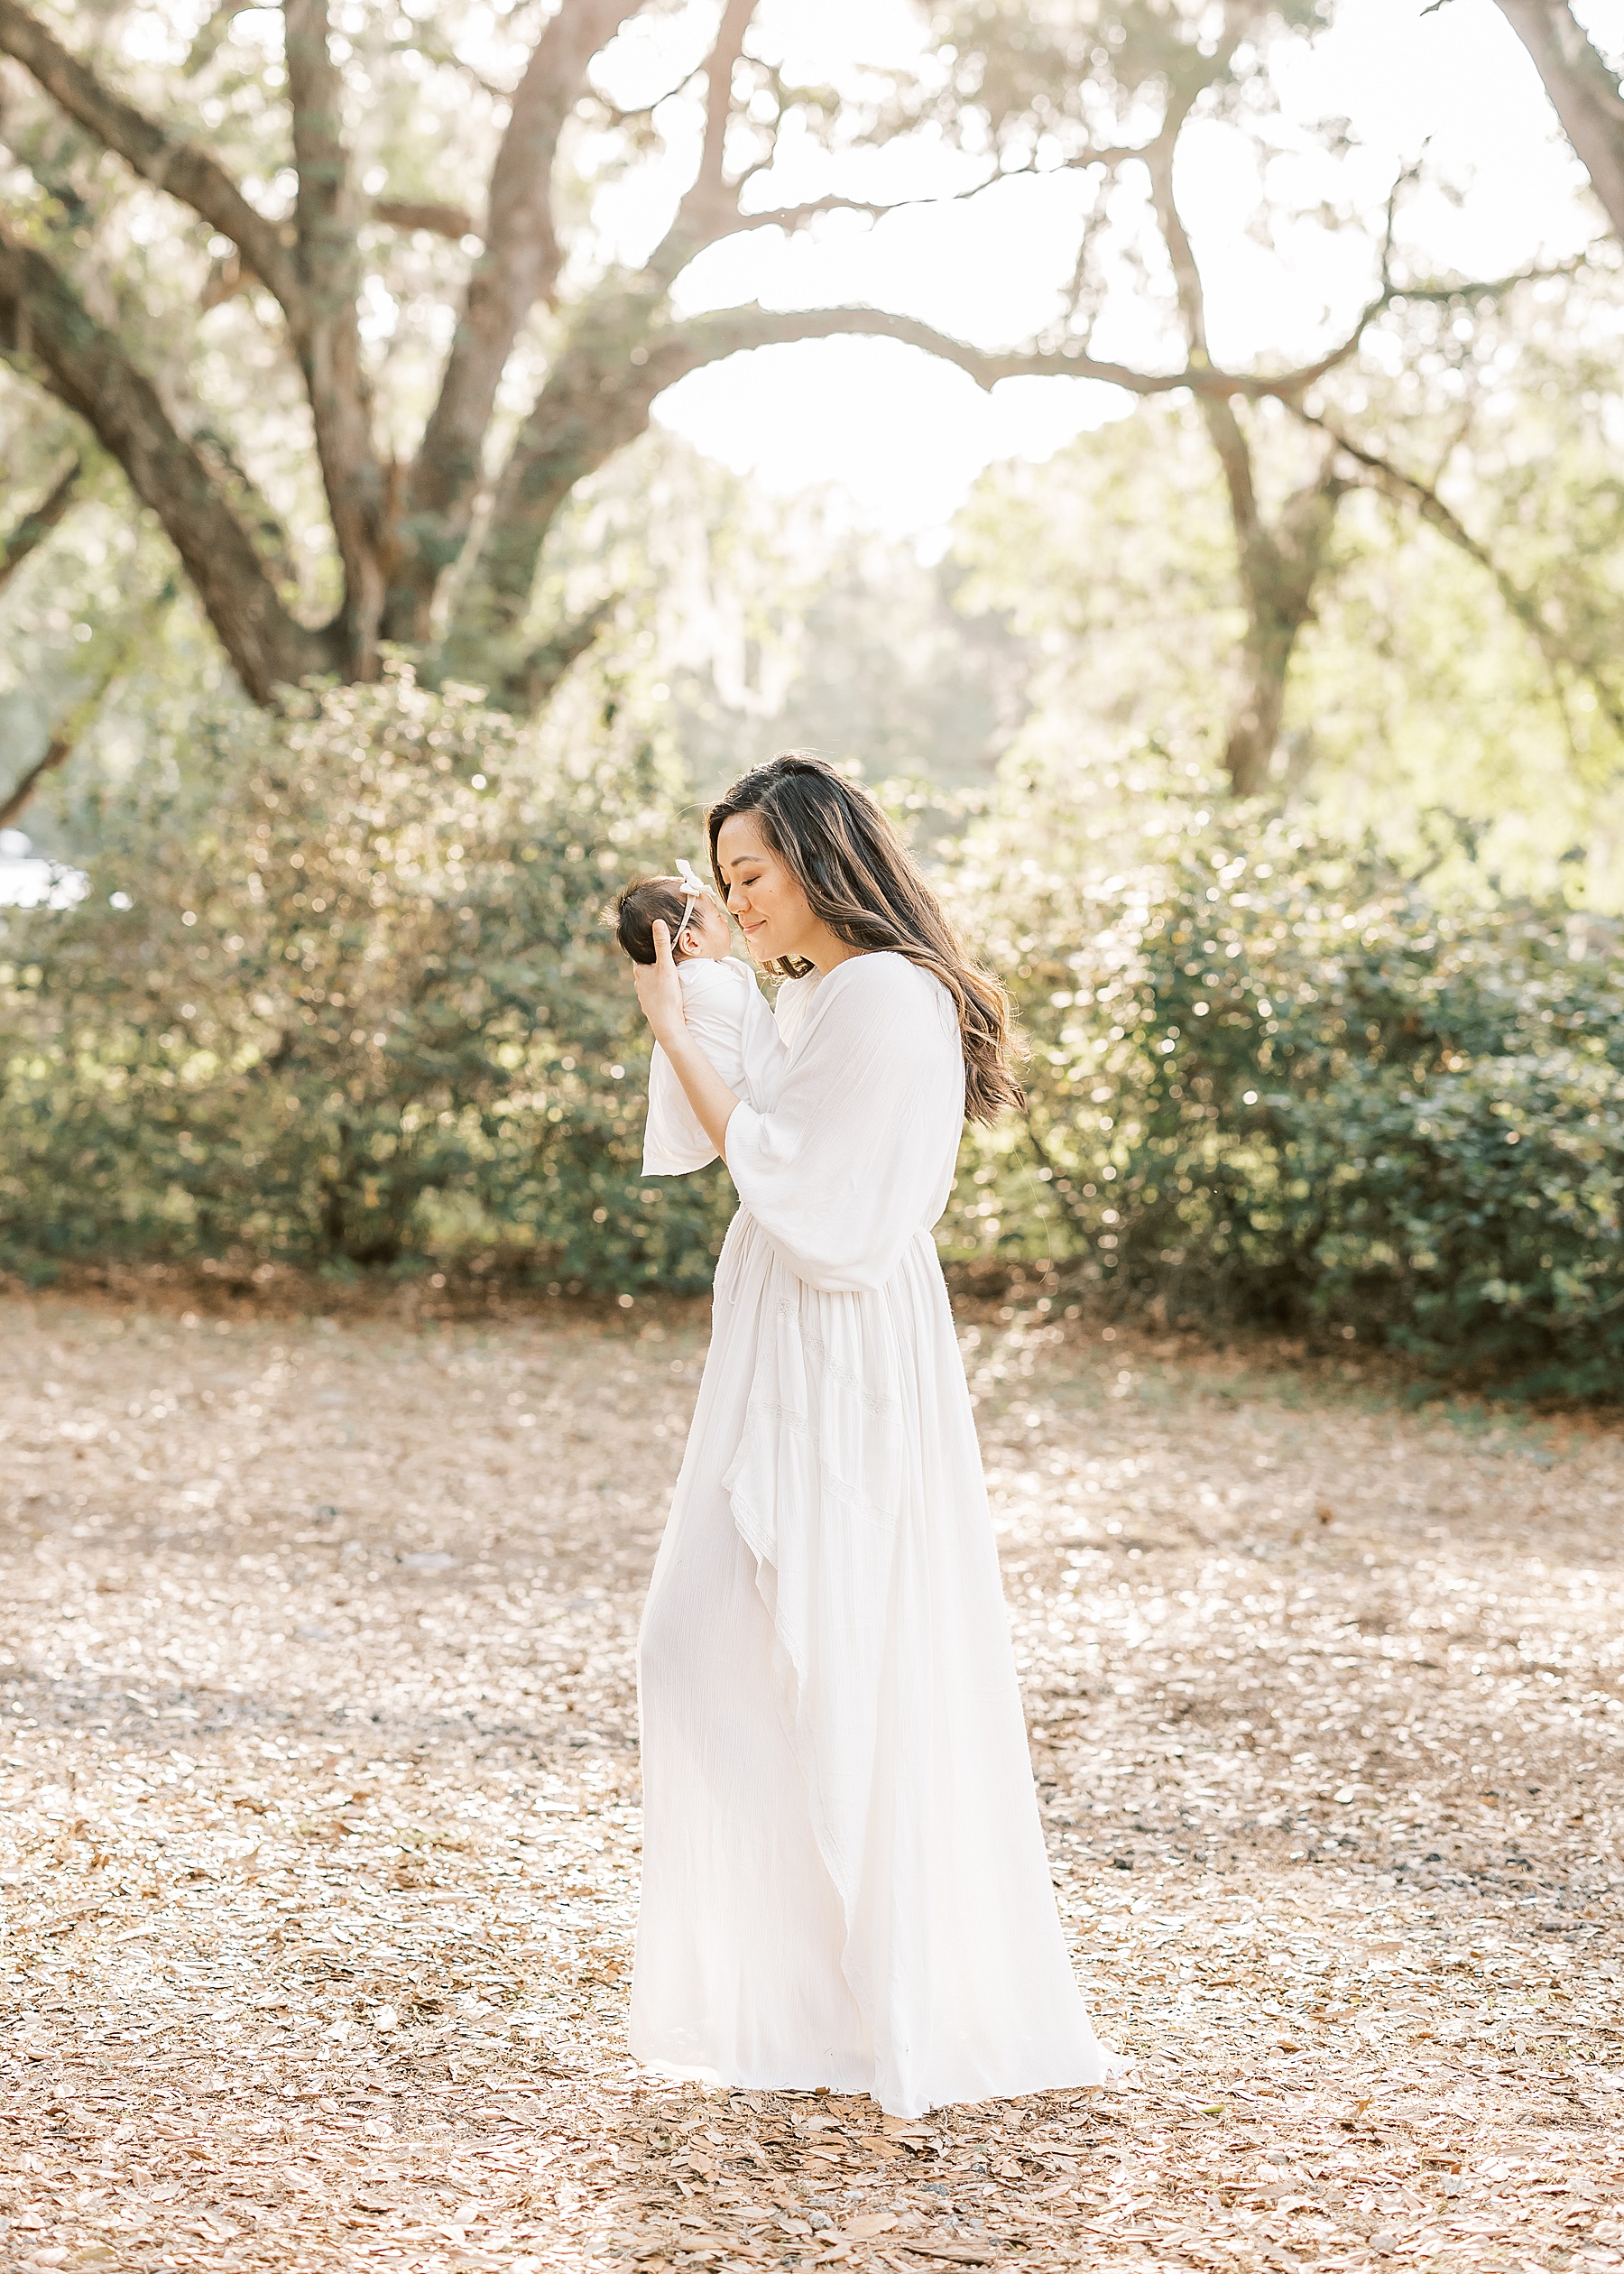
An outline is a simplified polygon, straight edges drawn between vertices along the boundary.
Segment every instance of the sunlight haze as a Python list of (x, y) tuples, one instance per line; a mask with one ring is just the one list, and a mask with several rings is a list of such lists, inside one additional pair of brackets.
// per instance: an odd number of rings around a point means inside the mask
[[(1491, 0), (1453, 0), (1427, 11), (1416, 0), (1351, 0), (1312, 51), (1284, 43), (1276, 66), (1289, 115), (1304, 123), (1346, 116), (1358, 150), (1335, 161), (1305, 134), (1300, 153), (1284, 153), (1275, 186), (1303, 206), (1353, 193), (1377, 219), (1398, 171), (1425, 154), (1427, 185), (1406, 213), (1407, 241), (1423, 243), (1437, 270), (1490, 277), (1577, 250), (1595, 231), (1592, 204), (1530, 62)], [(656, 416), (706, 453), (782, 492), (830, 484), (849, 492), (856, 515), (890, 534), (938, 539), (977, 475), (999, 458), (1045, 458), (1077, 432), (1125, 413), (1131, 402), (1116, 389), (1063, 379), (1008, 380), (988, 395), (963, 374), (891, 341), (845, 339), (769, 348), (696, 373), (663, 395)], [(1054, 319), (1073, 254), (1085, 176), (1010, 181), (946, 211), (909, 210), (875, 222), (832, 215), (793, 241), (770, 230), (713, 248), (683, 280), (687, 305), (865, 301), (910, 313), (991, 347), (1016, 345)], [(1231, 128), (1213, 125), (1194, 142), (1179, 186), (1206, 278), (1214, 354), (1239, 363), (1295, 360), (1333, 338), (1369, 291), (1372, 252), (1365, 231), (1300, 224), (1271, 252), (1245, 236), (1258, 182), (1248, 148)], [(794, 0), (762, 15), (763, 45), (783, 48), (806, 76), (849, 81), (855, 58), (883, 68), (921, 52), (920, 20), (908, 8)], [(815, 153), (797, 170), (780, 161), (763, 204), (840, 186), (875, 199), (928, 198), (980, 178), (972, 161), (944, 152), (869, 153), (843, 174)], [(1100, 350), (1157, 369), (1169, 359), (1142, 307), (1122, 307), (1100, 328)], [(628, 98), (645, 100), (660, 85), (653, 34), (622, 58)], [(660, 188), (641, 175), (621, 207), (629, 236), (651, 235), (658, 223)], [(1624, 42), (1624, 4), (1582, 11), (1604, 42)]]

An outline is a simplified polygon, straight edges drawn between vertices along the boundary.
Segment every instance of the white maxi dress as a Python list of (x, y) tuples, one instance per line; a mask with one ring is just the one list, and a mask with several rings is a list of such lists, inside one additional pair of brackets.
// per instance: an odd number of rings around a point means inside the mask
[(629, 2043), (634, 2057), (668, 2072), (747, 2087), (868, 2092), (890, 2113), (1103, 2082), (1112, 2057), (1095, 2038), (1073, 1974), (1050, 1882), (972, 1410), (932, 1232), (948, 1197), (963, 1123), (964, 1067), (954, 1005), (941, 984), (898, 955), (875, 952), (782, 988), (778, 1007), (789, 1056), (772, 1106), (734, 1110), (725, 1153), (741, 1200), (716, 1270), (713, 1340), (639, 1639), (645, 1844)]

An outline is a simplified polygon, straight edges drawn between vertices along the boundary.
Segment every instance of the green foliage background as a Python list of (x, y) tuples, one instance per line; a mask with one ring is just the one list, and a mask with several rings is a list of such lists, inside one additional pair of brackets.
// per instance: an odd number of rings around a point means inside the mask
[[(402, 668), (383, 685), (307, 698), (289, 720), (222, 712), (191, 736), (186, 770), (153, 768), (86, 803), (91, 891), (74, 911), (11, 911), (1, 945), (0, 1240), (11, 1266), (37, 1277), (68, 1258), (275, 1257), (338, 1271), (479, 1258), (553, 1290), (703, 1287), (732, 1201), (723, 1173), (643, 1183), (639, 1168), (648, 1049), (627, 969), (601, 919), (615, 880), (697, 846), (697, 814), (637, 702), (586, 681), (541, 735), (486, 708), (473, 689), (423, 690)], [(1546, 902), (1439, 903), (1374, 846), (1352, 846), (1277, 813), (1214, 805), (1195, 764), (1149, 751), (1130, 765), (1047, 772), (1012, 759), (980, 820), (938, 854), (942, 887), (975, 950), (1009, 983), (1028, 1047), (1029, 1113), (969, 1138), (942, 1243), (955, 1262), (1043, 1262), (1101, 1300), (1179, 1315), (1338, 1324), (1402, 1345), (1431, 1363), (1543, 1391), (1610, 1395), (1624, 1365), (1624, 970), (1615, 923)]]
[[(1391, 448), (1451, 444), (1452, 495), (1586, 669), (1555, 664), (1480, 562), (1371, 492), (1344, 499), (1318, 607), (1294, 658), (1278, 768), (1267, 801), (1226, 803), (1215, 773), (1238, 626), (1232, 530), (1195, 413), (1153, 405), (1084, 435), (1044, 467), (995, 467), (978, 485), (937, 569), (854, 536), (823, 500), (780, 505), (656, 433), (582, 488), (550, 549), (538, 606), (564, 616), (617, 595), (611, 629), (538, 726), (521, 726), (456, 685), (430, 691), (401, 667), (383, 687), (309, 695), (281, 721), (242, 704), (163, 546), (89, 455), (81, 502), (0, 600), (0, 765), (16, 780), (66, 710), (105, 689), (72, 763), (28, 808), (29, 831), (90, 878), (76, 911), (0, 911), (0, 1261), (32, 1278), (106, 1258), (284, 1260), (337, 1273), (475, 1264), (556, 1290), (703, 1289), (732, 1199), (724, 1173), (644, 1183), (639, 1170), (647, 1045), (626, 971), (599, 919), (617, 879), (703, 850), (700, 802), (733, 770), (794, 740), (916, 781), (897, 799), (971, 944), (1010, 985), (1029, 1045), (1029, 1114), (967, 1138), (941, 1245), (955, 1264), (1050, 1265), (1079, 1296), (1167, 1317), (1287, 1322), (1388, 1340), (1433, 1368), (1532, 1391), (1614, 1398), (1624, 1374), (1621, 648), (1624, 515), (1608, 420), (1617, 398), (1618, 285), (1596, 275), (1559, 300), (1481, 319), (1443, 375), (1475, 394), (1458, 445), (1449, 400), (1391, 407)], [(74, 439), (61, 425), (33, 433), (7, 380), (0, 416), (32, 495)], [(1303, 442), (1256, 418), (1283, 483)], [(1361, 413), (1380, 432), (1380, 381)]]
[[(1278, 816), (1204, 802), (1154, 753), (1077, 801), (1076, 783), (1012, 772), (1001, 807), (964, 848), (955, 881), (960, 911), (988, 961), (1009, 978), (1029, 1044), (1028, 1116), (973, 1142), (951, 1219), (955, 1253), (1026, 1259), (1043, 1253), (1114, 1302), (1152, 1303), (1164, 1314), (1336, 1324), (1403, 1345), (1432, 1364), (1564, 1394), (1615, 1395), (1624, 1361), (1624, 968), (1618, 925), (1551, 903), (1439, 904), (1373, 846), (1352, 847)], [(1130, 864), (1088, 815), (1123, 788), (1154, 821)]]
[(608, 700), (558, 716), (550, 742), (521, 732), (467, 689), (422, 690), (403, 670), (380, 687), (331, 690), (283, 722), (224, 711), (189, 737), (186, 769), (148, 767), (125, 789), (96, 790), (77, 819), (92, 888), (73, 912), (9, 911), (0, 939), (5, 1074), (0, 1096), (0, 1242), (14, 1266), (36, 1272), (58, 1258), (261, 1255), (341, 1268), (478, 1254), (524, 1268), (554, 1288), (704, 1284), (726, 1205), (717, 1174), (645, 1188), (640, 1175), (646, 1042), (624, 961), (599, 918), (616, 877), (669, 861), (681, 838), (680, 779), (637, 716)]

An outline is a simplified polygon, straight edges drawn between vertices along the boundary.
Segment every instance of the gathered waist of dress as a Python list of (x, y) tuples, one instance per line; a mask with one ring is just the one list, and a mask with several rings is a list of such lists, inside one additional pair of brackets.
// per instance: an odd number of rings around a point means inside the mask
[(754, 1267), (769, 1264), (818, 1292), (859, 1295), (875, 1292), (901, 1275), (917, 1271), (921, 1264), (940, 1274), (932, 1225), (918, 1225), (900, 1248), (884, 1280), (876, 1280), (863, 1271), (854, 1271), (848, 1280), (835, 1266), (814, 1280), (798, 1269), (791, 1259), (786, 1256), (746, 1206), (740, 1206), (731, 1223), (719, 1255), (715, 1280), (715, 1296), (732, 1298), (732, 1288), (741, 1274)]

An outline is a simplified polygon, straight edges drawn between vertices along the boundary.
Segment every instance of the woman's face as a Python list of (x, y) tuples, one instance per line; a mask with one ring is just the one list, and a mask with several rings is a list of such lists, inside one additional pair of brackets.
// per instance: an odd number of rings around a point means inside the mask
[(767, 844), (753, 812), (731, 815), (723, 824), (716, 845), (717, 865), (726, 890), (726, 907), (738, 923), (753, 959), (761, 964), (786, 957), (807, 960), (822, 967), (833, 936), (813, 914), (803, 890), (786, 863)]

